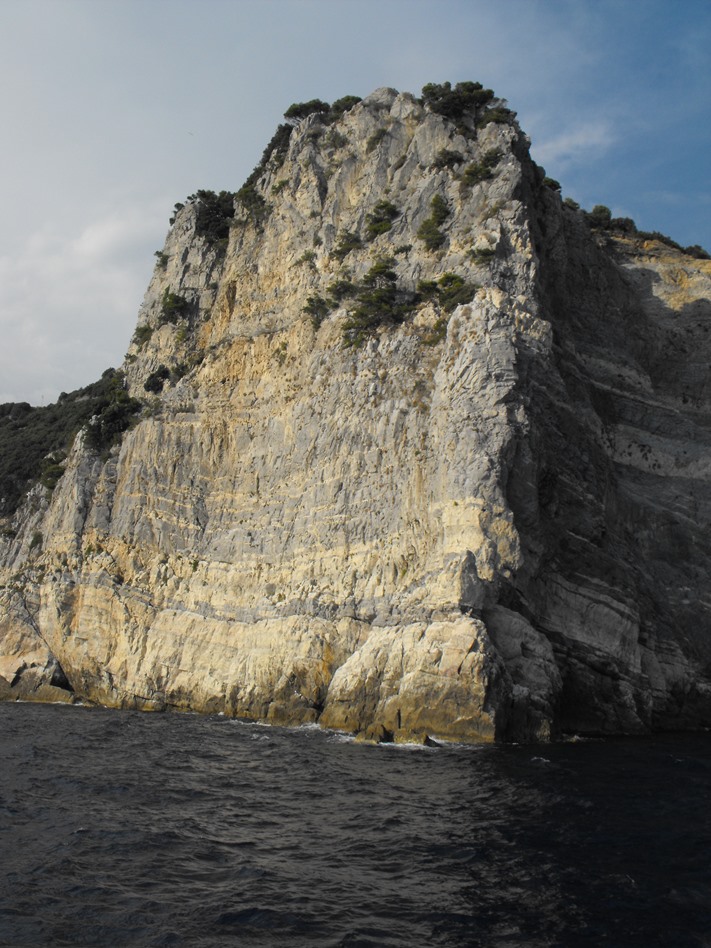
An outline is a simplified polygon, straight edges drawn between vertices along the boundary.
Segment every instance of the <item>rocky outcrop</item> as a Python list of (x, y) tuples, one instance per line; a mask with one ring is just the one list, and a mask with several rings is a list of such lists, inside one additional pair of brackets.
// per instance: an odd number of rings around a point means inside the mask
[(528, 157), (527, 140), (505, 109), (489, 123), (454, 122), (407, 95), (384, 88), (329, 123), (316, 113), (301, 122), (237, 200), (227, 242), (205, 232), (199, 197), (178, 210), (139, 314), (137, 331), (123, 367), (129, 392), (146, 407), (120, 441), (102, 455), (79, 434), (54, 492), (35, 487), (7, 530), (1, 547), (0, 680), (4, 695), (51, 699), (61, 693), (120, 707), (194, 709), (291, 724), (315, 721), (376, 739), (545, 740), (565, 732), (624, 733), (711, 724), (711, 695), (708, 582), (711, 577), (710, 385), (711, 265), (657, 242), (591, 230), (583, 214), (563, 204)]

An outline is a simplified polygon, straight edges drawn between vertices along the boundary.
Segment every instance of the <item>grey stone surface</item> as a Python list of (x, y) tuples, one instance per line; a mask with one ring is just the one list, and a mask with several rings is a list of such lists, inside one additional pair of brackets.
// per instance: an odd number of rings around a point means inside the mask
[[(91, 453), (77, 437), (65, 474), (51, 496), (37, 487), (14, 520), (15, 539), (0, 539), (0, 695), (47, 694), (58, 662), (77, 696), (115, 706), (219, 711), (282, 723), (319, 722), (373, 739), (548, 740), (565, 732), (614, 733), (711, 724), (709, 597), (711, 266), (658, 243), (592, 234), (584, 220), (543, 185), (518, 127), (492, 124), (467, 137), (408, 95), (379, 89), (328, 128), (314, 115), (295, 128), (284, 163), (269, 165), (256, 185), (272, 210), (260, 224), (238, 206), (225, 253), (196, 234), (195, 204), (179, 210), (140, 310), (137, 324), (154, 330), (142, 347), (132, 342), (124, 367), (131, 393), (147, 402), (143, 417), (106, 459)], [(362, 346), (344, 347), (347, 299), (315, 329), (304, 306), (340, 278), (360, 282), (376, 260), (392, 255), (401, 292), (414, 294), (419, 282), (455, 272), (474, 287), (451, 315), (426, 300), (399, 324), (384, 323)], [(436, 193), (448, 203), (442, 248), (429, 252), (417, 234)], [(161, 326), (161, 300), (166, 289), (192, 301), (191, 319)], [(491, 178), (467, 188), (461, 170), (495, 148), (502, 155)], [(390, 231), (367, 241), (367, 215), (384, 199), (399, 210)], [(143, 386), (159, 365), (186, 373), (154, 397)], [(340, 261), (333, 252), (344, 231), (360, 233), (364, 242)], [(433, 166), (442, 148), (463, 154), (462, 164), (448, 169)], [(45, 538), (40, 549), (30, 547), (37, 530)]]

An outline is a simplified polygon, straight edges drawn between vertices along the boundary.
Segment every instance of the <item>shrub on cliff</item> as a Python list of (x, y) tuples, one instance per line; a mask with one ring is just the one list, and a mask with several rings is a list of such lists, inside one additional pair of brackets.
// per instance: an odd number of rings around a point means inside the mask
[(601, 205), (596, 205), (586, 216), (591, 226), (595, 228), (606, 229), (609, 227), (611, 220), (611, 211), (607, 206)]
[(381, 200), (375, 206), (372, 212), (369, 213), (366, 218), (366, 235), (368, 240), (373, 240), (378, 236), (390, 230), (393, 222), (400, 212), (395, 205), (386, 200)]
[(417, 287), (419, 299), (433, 300), (438, 307), (446, 313), (451, 313), (458, 305), (470, 302), (475, 296), (478, 286), (467, 282), (459, 275), (448, 271), (437, 281), (420, 281)]
[(444, 148), (440, 150), (434, 160), (431, 167), (436, 170), (446, 169), (451, 169), (462, 162), (464, 158), (462, 154), (456, 151)]
[(399, 324), (409, 315), (417, 301), (416, 294), (398, 288), (394, 257), (387, 257), (376, 261), (365, 276), (362, 283), (354, 289), (356, 306), (349, 312), (344, 324), (343, 339), (347, 346), (358, 346), (382, 324)]
[(123, 375), (118, 372), (112, 376), (108, 388), (106, 401), (99, 412), (92, 418), (86, 428), (85, 443), (88, 447), (100, 452), (106, 451), (119, 440), (124, 431), (129, 427), (136, 414), (142, 409), (142, 402), (129, 396), (124, 387)]
[(340, 117), (344, 112), (349, 111), (357, 104), (362, 101), (361, 97), (353, 95), (347, 95), (338, 99), (331, 104), (328, 115), (328, 120), (332, 121)]
[(196, 233), (205, 238), (209, 244), (219, 244), (228, 240), (230, 223), (234, 217), (234, 209), (235, 193), (222, 190), (219, 194), (212, 191), (204, 190), (198, 190), (195, 196), (195, 200), (197, 212), (196, 223)]
[(312, 327), (317, 331), (321, 324), (328, 314), (330, 308), (328, 302), (318, 295), (308, 296), (307, 303), (302, 310), (311, 317)]
[(372, 153), (388, 134), (388, 129), (381, 127), (374, 132), (369, 138), (366, 145), (366, 151), (368, 154)]
[(515, 115), (508, 107), (501, 105), (490, 108), (486, 108), (480, 112), (477, 118), (477, 127), (482, 128), (490, 123), (510, 125)]
[(353, 250), (357, 249), (363, 245), (361, 239), (356, 233), (349, 231), (344, 231), (339, 234), (334, 248), (332, 253), (338, 260), (343, 261), (346, 255)]
[(706, 260), (711, 259), (711, 255), (700, 245), (696, 244), (683, 248), (684, 253), (698, 259), (704, 259)]
[(259, 162), (240, 189), (236, 193), (235, 197), (252, 221), (259, 226), (269, 215), (271, 207), (259, 192), (256, 185), (260, 177), (264, 174), (268, 167), (275, 169), (282, 164), (286, 156), (293, 127), (289, 124), (280, 124), (264, 150)]
[(327, 125), (339, 119), (343, 113), (350, 110), (353, 106), (362, 101), (360, 97), (352, 95), (347, 95), (334, 101), (331, 105), (318, 99), (314, 99), (307, 102), (293, 103), (284, 114), (284, 119), (293, 124), (297, 124), (302, 120), (312, 114), (318, 114)]
[(136, 345), (139, 349), (143, 348), (153, 335), (153, 328), (146, 324), (137, 327), (133, 335), (131, 342)]
[(169, 379), (171, 374), (169, 369), (164, 365), (160, 365), (156, 370), (149, 375), (144, 384), (144, 389), (148, 392), (157, 394), (161, 392), (164, 386), (165, 381)]
[(63, 475), (65, 469), (64, 462), (67, 456), (66, 451), (60, 449), (50, 453), (42, 460), (40, 471), (39, 482), (51, 492), (55, 487)]
[(288, 120), (294, 120), (299, 121), (314, 113), (323, 114), (328, 113), (330, 109), (330, 105), (318, 99), (313, 99), (306, 102), (293, 103), (284, 113), (284, 118)]
[(251, 219), (255, 224), (259, 224), (265, 220), (269, 214), (270, 208), (268, 204), (255, 187), (255, 182), (248, 181), (240, 188), (236, 194), (236, 198)]
[(351, 280), (343, 278), (339, 278), (328, 285), (327, 289), (329, 296), (329, 302), (334, 309), (347, 297), (352, 297), (358, 290)]
[(433, 251), (442, 246), (446, 240), (445, 236), (440, 229), (440, 225), (444, 222), (449, 215), (450, 211), (446, 202), (440, 195), (436, 195), (432, 198), (431, 205), (431, 213), (429, 217), (424, 220), (417, 233), (417, 237), (423, 241), (428, 250)]
[(175, 325), (180, 318), (188, 317), (190, 310), (190, 302), (184, 297), (165, 288), (161, 301), (160, 321), (162, 325), (168, 323)]
[(484, 88), (481, 83), (467, 81), (458, 83), (452, 89), (451, 82), (446, 82), (442, 84), (428, 83), (422, 88), (422, 96), (425, 103), (432, 111), (451, 119), (461, 119), (465, 113), (470, 113), (476, 119), (485, 106), (489, 104), (494, 96), (493, 90)]
[(501, 153), (497, 150), (493, 149), (483, 154), (479, 161), (469, 164), (464, 170), (461, 177), (462, 186), (467, 187), (471, 187), (493, 177), (495, 168), (501, 159)]
[(478, 288), (477, 285), (468, 283), (459, 275), (449, 272), (443, 275), (438, 281), (439, 293), (439, 300), (443, 310), (448, 313), (452, 312), (458, 305), (471, 302)]

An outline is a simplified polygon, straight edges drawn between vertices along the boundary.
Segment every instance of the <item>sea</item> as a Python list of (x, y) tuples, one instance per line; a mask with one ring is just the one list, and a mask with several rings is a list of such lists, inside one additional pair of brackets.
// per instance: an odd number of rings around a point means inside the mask
[(191, 714), (153, 714), (71, 706), (0, 703), (0, 946), (190, 946), (302, 946), (306, 948), (428, 948), (432, 946), (665, 946), (711, 946), (711, 734), (676, 734), (644, 739), (574, 740), (546, 745), (370, 746), (316, 727), (288, 729)]

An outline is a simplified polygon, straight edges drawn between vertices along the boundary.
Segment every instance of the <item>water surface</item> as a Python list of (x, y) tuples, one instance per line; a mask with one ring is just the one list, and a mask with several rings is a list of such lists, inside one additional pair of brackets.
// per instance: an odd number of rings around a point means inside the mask
[(0, 946), (283, 946), (363, 948), (450, 946), (711, 946), (711, 735), (531, 746), (411, 748), (361, 746), (337, 734), (311, 729), (288, 730), (191, 715), (156, 715), (83, 708), (0, 703)]

